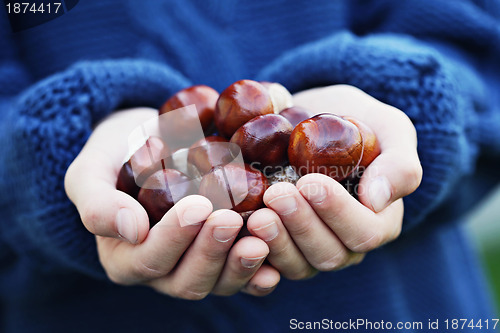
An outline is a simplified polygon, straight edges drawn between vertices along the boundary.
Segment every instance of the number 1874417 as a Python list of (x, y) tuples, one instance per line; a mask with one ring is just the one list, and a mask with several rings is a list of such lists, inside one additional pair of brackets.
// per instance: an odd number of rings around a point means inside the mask
[(24, 2), (16, 2), (14, 3), (6, 3), (6, 7), (8, 14), (27, 14), (34, 13), (32, 14), (41, 13), (52, 14), (56, 14), (61, 10), (61, 2), (47, 3), (42, 3), (36, 4), (38, 3)]

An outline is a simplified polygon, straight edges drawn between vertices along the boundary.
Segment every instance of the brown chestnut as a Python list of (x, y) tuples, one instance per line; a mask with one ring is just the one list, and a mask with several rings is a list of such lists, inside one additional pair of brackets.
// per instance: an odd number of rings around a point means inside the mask
[[(165, 102), (158, 112), (160, 116), (175, 110), (194, 104), (196, 107), (196, 113), (190, 113), (187, 109), (175, 114), (175, 117), (164, 118), (160, 117), (160, 131), (166, 142), (174, 149), (191, 146), (190, 145), (204, 134), (206, 135), (212, 133), (214, 129), (214, 114), (216, 105), (219, 95), (217, 91), (205, 85), (197, 85), (182, 90), (178, 92)], [(200, 133), (200, 123), (203, 133)]]
[(292, 133), (293, 127), (287, 119), (279, 115), (273, 114), (266, 114), (252, 119), (240, 127), (233, 135), (230, 141), (240, 147), (245, 162), (261, 170), (266, 174), (273, 172), (275, 168), (286, 164), (288, 160), (287, 152), (290, 135)]
[(266, 114), (273, 113), (274, 109), (271, 98), (265, 87), (256, 81), (248, 80), (241, 80), (234, 83), (227, 88), (220, 94), (215, 111), (215, 124), (220, 134), (228, 138), (230, 138), (238, 128), (251, 119), (257, 116)]
[(200, 174), (203, 175), (207, 174), (213, 167), (226, 165), (234, 159), (229, 141), (222, 137), (218, 136), (209, 136), (194, 143), (189, 149), (188, 158), (188, 162), (196, 167)]
[(196, 194), (197, 190), (194, 181), (179, 171), (174, 169), (162, 169), (157, 171), (147, 178), (139, 192), (137, 199), (145, 209), (150, 219), (151, 226), (157, 223), (169, 209), (173, 207), (175, 203), (184, 197), (192, 194)]
[(311, 117), (309, 110), (299, 106), (295, 106), (284, 109), (279, 114), (287, 119), (292, 125), (294, 127), (301, 122)]
[(135, 198), (140, 190), (140, 184), (150, 175), (155, 171), (162, 167), (158, 162), (162, 159), (164, 168), (169, 167), (170, 164), (169, 159), (171, 152), (168, 146), (164, 144), (161, 138), (152, 136), (146, 140), (145, 144), (138, 149), (122, 167), (119, 172), (116, 188), (129, 194)]
[(119, 172), (116, 187), (117, 189), (126, 193), (135, 198), (139, 192), (140, 188), (137, 184), (134, 175), (131, 164), (130, 160), (124, 163)]
[(363, 155), (359, 165), (360, 169), (365, 169), (381, 152), (380, 146), (376, 136), (372, 129), (364, 123), (358, 119), (353, 117), (347, 116), (343, 116), (343, 118), (351, 122), (357, 126), (361, 134), (363, 141)]
[(252, 168), (248, 165), (241, 166), (234, 164), (226, 164), (228, 165), (214, 167), (208, 174), (204, 176), (201, 182), (199, 190), (199, 194), (208, 198), (214, 206), (214, 209), (232, 209), (237, 212), (242, 213), (256, 210), (263, 207), (263, 195), (268, 186), (267, 178), (258, 170)]
[(281, 84), (275, 82), (261, 81), (260, 83), (265, 87), (270, 95), (273, 105), (274, 109), (274, 113), (277, 114), (285, 109), (293, 106), (293, 98), (289, 91)]
[(340, 181), (349, 176), (358, 166), (361, 160), (363, 153), (363, 141), (359, 130), (353, 123), (338, 116), (326, 113), (317, 115), (298, 124), (293, 131), (291, 135), (288, 150), (288, 155), (290, 163), (301, 176), (308, 173), (321, 173), (329, 176), (338, 181)]

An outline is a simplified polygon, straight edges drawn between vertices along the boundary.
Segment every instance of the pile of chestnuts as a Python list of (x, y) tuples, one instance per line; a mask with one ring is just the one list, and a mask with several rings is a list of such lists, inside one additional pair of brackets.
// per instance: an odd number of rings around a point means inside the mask
[[(232, 84), (220, 94), (209, 86), (199, 85), (181, 90), (174, 95), (159, 109), (158, 136), (150, 136), (122, 167), (118, 177), (117, 188), (136, 198), (146, 210), (153, 226), (179, 199), (192, 194), (200, 194), (211, 200), (215, 209), (232, 209), (246, 218), (254, 211), (264, 206), (263, 199), (264, 192), (271, 184), (282, 181), (295, 183), (299, 177), (309, 173), (320, 173), (328, 175), (340, 182), (354, 182), (380, 152), (377, 140), (371, 129), (357, 119), (324, 113), (312, 117), (309, 110), (293, 105), (292, 96), (282, 85), (276, 83), (241, 80)], [(194, 104), (196, 112), (187, 112), (185, 108)]]

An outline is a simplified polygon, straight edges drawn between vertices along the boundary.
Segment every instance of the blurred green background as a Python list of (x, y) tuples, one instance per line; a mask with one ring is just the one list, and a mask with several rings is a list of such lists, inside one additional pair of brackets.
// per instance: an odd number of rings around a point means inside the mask
[(497, 315), (500, 315), (500, 187), (484, 200), (480, 206), (470, 213), (467, 225), (478, 248), (493, 292), (497, 307)]

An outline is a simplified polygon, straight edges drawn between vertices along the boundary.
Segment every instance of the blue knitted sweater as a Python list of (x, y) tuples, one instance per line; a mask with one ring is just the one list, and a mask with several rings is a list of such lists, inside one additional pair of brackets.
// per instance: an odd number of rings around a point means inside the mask
[[(443, 0), (366, 1), (362, 0), (274, 1), (155, 1), (83, 0), (64, 16), (28, 30), (12, 33), (3, 9), (0, 14), (0, 332), (128, 332), (159, 331), (280, 332), (293, 328), (289, 321), (354, 320), (422, 322), (425, 332), (429, 320), (492, 318), (491, 303), (475, 257), (459, 222), (463, 214), (500, 180), (495, 168), (500, 156), (500, 2), (492, 0), (451, 1)], [(337, 272), (323, 273), (308, 281), (283, 281), (269, 297), (257, 298), (241, 294), (231, 297), (211, 297), (197, 303), (164, 297), (144, 287), (119, 287), (108, 281), (98, 261), (94, 237), (85, 230), (63, 188), (64, 172), (82, 147), (97, 122), (116, 109), (129, 106), (158, 106), (173, 93), (191, 84), (207, 84), (219, 90), (241, 78), (281, 82), (293, 92), (313, 87), (342, 83), (356, 86), (373, 96), (404, 111), (412, 120), (418, 132), (418, 149), (424, 172), (422, 186), (405, 200), (404, 233), (397, 241), (370, 253), (362, 264)]]

